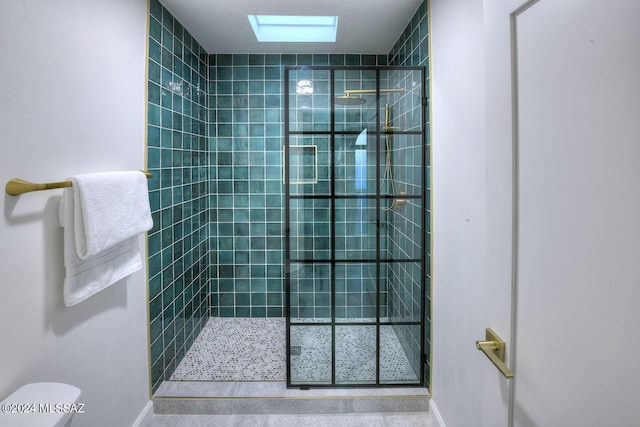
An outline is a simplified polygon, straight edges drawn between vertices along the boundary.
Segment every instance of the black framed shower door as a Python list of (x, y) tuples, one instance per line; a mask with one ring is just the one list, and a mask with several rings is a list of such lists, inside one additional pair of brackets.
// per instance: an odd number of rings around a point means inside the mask
[(287, 387), (343, 387), (412, 386), (425, 385), (425, 223), (427, 154), (425, 150), (425, 67), (287, 66), (284, 71), (285, 111), (283, 158), (283, 177), (285, 200), (285, 284)]

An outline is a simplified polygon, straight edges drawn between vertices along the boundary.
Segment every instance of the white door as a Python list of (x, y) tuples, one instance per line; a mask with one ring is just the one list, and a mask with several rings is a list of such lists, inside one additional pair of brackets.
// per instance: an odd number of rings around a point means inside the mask
[(640, 426), (640, 222), (640, 0), (541, 0), (514, 16), (517, 53), (517, 75), (518, 175), (517, 308), (513, 425), (520, 427), (539, 427)]

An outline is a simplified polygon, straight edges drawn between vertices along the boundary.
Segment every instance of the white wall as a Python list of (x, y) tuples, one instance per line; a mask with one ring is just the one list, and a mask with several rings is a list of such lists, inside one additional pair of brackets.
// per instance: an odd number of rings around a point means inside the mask
[(434, 214), (434, 313), (433, 400), (448, 427), (485, 426), (497, 427), (506, 425), (509, 383), (501, 377), (496, 369), (474, 346), (476, 340), (484, 339), (485, 328), (490, 327), (509, 343), (510, 334), (511, 262), (511, 123), (509, 25), (508, 14), (516, 7), (513, 0), (492, 1), (474, 0), (431, 0), (431, 37), (433, 128)]
[(477, 357), (473, 342), (484, 337), (485, 324), (477, 319), (482, 317), (483, 293), (485, 284), (486, 196), (485, 174), (486, 169), (484, 113), (484, 62), (482, 38), (482, 2), (470, 0), (431, 0), (432, 115), (434, 256), (433, 277), (434, 324), (433, 369), (433, 400), (448, 427), (475, 425), (477, 415), (483, 411), (480, 387), (472, 387), (481, 383), (483, 360)]
[[(3, 187), (8, 180), (15, 177), (38, 182), (59, 181), (73, 174), (115, 170), (142, 169), (144, 164), (145, 63), (147, 0), (3, 0), (0, 4), (0, 144), (0, 183)], [(82, 389), (85, 414), (77, 417), (74, 426), (131, 426), (149, 400), (145, 273), (141, 271), (74, 307), (66, 308), (62, 302), (63, 263), (62, 252), (62, 230), (57, 224), (57, 210), (61, 189), (12, 197), (2, 193), (0, 230), (0, 400), (22, 384), (37, 381), (58, 381), (73, 384)]]
[[(501, 427), (507, 425), (508, 397), (514, 383), (503, 379), (489, 361), (474, 348), (473, 341), (482, 338), (485, 327), (492, 327), (507, 343), (507, 358), (511, 357), (511, 332), (512, 170), (512, 128), (510, 30), (509, 15), (526, 0), (431, 0), (431, 13), (434, 201), (434, 312), (433, 401), (447, 427)], [(613, 259), (614, 269), (624, 258), (619, 254), (632, 254), (624, 239), (606, 233), (607, 240), (591, 234), (596, 222), (590, 220), (580, 238), (606, 252), (594, 255), (596, 268), (605, 278), (594, 285), (594, 290), (606, 283), (609, 291), (604, 297), (595, 291), (588, 294), (595, 310), (587, 311), (580, 290), (585, 284), (577, 272), (595, 277), (591, 270), (574, 269), (565, 291), (572, 295), (561, 311), (552, 314), (548, 304), (542, 314), (529, 296), (519, 299), (519, 323), (534, 324), (538, 332), (545, 329), (539, 315), (594, 320), (593, 314), (606, 298), (615, 315), (595, 316), (601, 328), (617, 331), (612, 337), (634, 334), (623, 326), (637, 324), (633, 303), (638, 297), (636, 281), (637, 269), (624, 270), (625, 280), (615, 280), (617, 295), (606, 282), (622, 274), (619, 270), (609, 276), (602, 261)], [(551, 356), (549, 363), (557, 367), (558, 360), (568, 360), (566, 365), (590, 374), (590, 378), (604, 378), (610, 380), (595, 382), (599, 387), (616, 392), (593, 395), (593, 390), (582, 388), (597, 403), (587, 408), (601, 414), (609, 409), (622, 407), (637, 384), (633, 362), (621, 365), (627, 381), (617, 380), (608, 365), (571, 355), (565, 346)], [(631, 144), (618, 152), (608, 143), (605, 157), (594, 149), (590, 164), (578, 161), (586, 152), (571, 157), (577, 164), (565, 163), (566, 176), (580, 177), (583, 172), (611, 191), (591, 191), (586, 205), (595, 199), (610, 212), (632, 199), (619, 197), (637, 182), (627, 178), (621, 180), (625, 185), (612, 186), (613, 179), (603, 179), (592, 171), (602, 169), (615, 153), (634, 153), (638, 145)], [(627, 24), (625, 33), (618, 18), (618, 35), (628, 42), (607, 50), (619, 61), (606, 60), (600, 61), (611, 75), (624, 74), (629, 78), (635, 56), (614, 50), (630, 45), (637, 50), (637, 37), (624, 37), (635, 27)], [(616, 118), (633, 116), (627, 107), (625, 115), (617, 112), (623, 98), (604, 83), (615, 82), (625, 95), (633, 85), (620, 78), (607, 78), (595, 71), (612, 107), (604, 109)], [(548, 402), (556, 408), (584, 408), (586, 400), (575, 393), (556, 394), (556, 399)], [(529, 336), (520, 335), (521, 342), (528, 337), (531, 347), (519, 352), (519, 358), (524, 355), (539, 367), (545, 351)], [(608, 166), (618, 173), (634, 170), (633, 155), (621, 156)], [(516, 375), (515, 414), (522, 414), (520, 378), (524, 378), (522, 369)], [(569, 323), (570, 334), (593, 336), (593, 329), (578, 321), (579, 327)], [(638, 347), (629, 337), (619, 345), (609, 346), (615, 356), (616, 349)], [(579, 105), (582, 98), (605, 99), (586, 90), (573, 97)], [(560, 202), (554, 202), (555, 217), (568, 212)], [(584, 122), (586, 108), (578, 105), (572, 111)], [(533, 47), (539, 45), (535, 26), (528, 35)], [(630, 219), (636, 205), (624, 205), (625, 218)], [(615, 413), (621, 420), (625, 413), (634, 414), (628, 405)], [(606, 129), (604, 137), (596, 138), (596, 145), (613, 136)], [(630, 227), (620, 232), (628, 239), (636, 229)], [(637, 133), (631, 132), (625, 141), (637, 140)], [(600, 114), (604, 104), (600, 101), (593, 110)], [(558, 28), (576, 24), (567, 19)], [(614, 124), (612, 120), (599, 120), (604, 126)], [(591, 167), (585, 173), (579, 169), (584, 163)], [(589, 36), (596, 40), (597, 46), (605, 46), (598, 37)], [(582, 147), (586, 146), (584, 138), (576, 138)], [(556, 188), (551, 181), (543, 188)], [(545, 410), (541, 405), (530, 405), (535, 409)], [(527, 312), (521, 306), (532, 303)], [(534, 277), (533, 288), (540, 293)], [(578, 221), (583, 225), (587, 214)]]

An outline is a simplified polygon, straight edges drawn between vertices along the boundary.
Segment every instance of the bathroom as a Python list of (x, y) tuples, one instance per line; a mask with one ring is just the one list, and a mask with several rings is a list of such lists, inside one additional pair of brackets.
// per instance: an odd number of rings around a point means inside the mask
[[(490, 326), (508, 343), (514, 342), (511, 275), (512, 247), (512, 138), (510, 16), (524, 1), (435, 0), (411, 3), (415, 13), (405, 23), (409, 35), (426, 31), (425, 50), (419, 50), (397, 65), (426, 66), (425, 88), (429, 95), (427, 141), (433, 141), (429, 186), (433, 183), (431, 228), (433, 257), (427, 263), (433, 273), (432, 330), (433, 346), (429, 412), (441, 426), (507, 425), (511, 385), (474, 345)], [(157, 119), (147, 105), (147, 53), (150, 33), (149, 16), (156, 2), (123, 0), (63, 1), (9, 0), (0, 5), (2, 57), (0, 99), (1, 172), (3, 183), (17, 177), (35, 182), (58, 181), (77, 173), (144, 169), (150, 160), (145, 141), (151, 141), (147, 125)], [(3, 285), (0, 289), (0, 314), (2, 329), (0, 398), (4, 398), (24, 384), (45, 381), (70, 383), (82, 390), (83, 414), (76, 415), (73, 426), (142, 425), (152, 410), (150, 398), (161, 368), (152, 357), (148, 293), (156, 285), (149, 271), (142, 270), (76, 306), (65, 307), (61, 298), (63, 277), (62, 232), (57, 219), (60, 190), (50, 190), (15, 197), (4, 194), (0, 225)], [(569, 316), (584, 320), (590, 314), (579, 305), (609, 310), (595, 331), (624, 356), (640, 350), (638, 340), (625, 325), (638, 324), (638, 315), (629, 307), (640, 302), (637, 289), (630, 284), (635, 276), (626, 262), (621, 265), (605, 264), (599, 270), (613, 274), (620, 292), (599, 296), (607, 300), (595, 306), (587, 295), (562, 300)], [(596, 403), (585, 406), (585, 393), (574, 399), (568, 391), (555, 398), (593, 418), (588, 407), (597, 407), (620, 425), (632, 425), (627, 397), (640, 376), (630, 359), (616, 356), (630, 370), (610, 381), (597, 356), (571, 366), (581, 374), (587, 372), (610, 392)], [(264, 295), (264, 303), (239, 305), (237, 315), (277, 316), (285, 303), (279, 293), (280, 272), (268, 268), (284, 260), (265, 249), (274, 244), (264, 232), (263, 247), (248, 255), (259, 258), (246, 275), (268, 291), (246, 291)], [(628, 215), (639, 212), (635, 180), (626, 174), (638, 149), (621, 143), (621, 148), (600, 160), (624, 200), (624, 213), (607, 222), (607, 227), (629, 225)], [(221, 206), (211, 175), (199, 172), (199, 166), (227, 160), (210, 151), (209, 140), (195, 146), (194, 175), (204, 183), (193, 207), (204, 210), (190, 225), (209, 237), (212, 230), (203, 228)], [(257, 159), (247, 147), (240, 163), (269, 165), (281, 162), (280, 136), (268, 139), (284, 119), (280, 93), (263, 93), (279, 99), (265, 114), (242, 123), (260, 121), (262, 129), (246, 129), (268, 138), (257, 149), (264, 156)], [(629, 127), (629, 134), (638, 136), (638, 129), (624, 120), (639, 109), (631, 100), (621, 115), (619, 102), (638, 95), (637, 84), (598, 88), (597, 98), (613, 112), (607, 119)], [(264, 167), (254, 184), (264, 196), (264, 225), (272, 203), (285, 203), (266, 187), (282, 183), (282, 171)], [(637, 228), (627, 226), (625, 233), (610, 232), (601, 244), (610, 252), (623, 247), (631, 260), (639, 251), (625, 236), (640, 237)], [(640, 71), (636, 55), (628, 54), (610, 66), (611, 82), (632, 82), (629, 76)], [(215, 56), (216, 63), (201, 61), (210, 68), (239, 65), (250, 70), (258, 57), (209, 53)], [(376, 55), (335, 55), (336, 65), (383, 65)], [(622, 35), (603, 44), (639, 39), (636, 28), (623, 20), (610, 33)], [(304, 65), (303, 53), (280, 54), (278, 67)], [(620, 206), (619, 199), (607, 196), (612, 188), (599, 182), (596, 188), (608, 207)], [(207, 270), (211, 250), (206, 240), (193, 254)], [(622, 16), (639, 16), (638, 7), (630, 2), (619, 1)], [(197, 120), (210, 126), (201, 135), (210, 135), (212, 124), (211, 110)], [(194, 340), (193, 323), (181, 332), (187, 340)], [(520, 306), (519, 323), (535, 317)], [(216, 316), (230, 307), (219, 297)], [(594, 222), (599, 225), (607, 213), (596, 209)], [(522, 351), (542, 357), (544, 352), (535, 346)], [(152, 238), (148, 244), (150, 270), (155, 246)], [(531, 7), (531, 12), (549, 3), (542, 0)], [(215, 147), (220, 153), (234, 153), (232, 148)], [(252, 81), (269, 87), (267, 77)], [(403, 31), (397, 48), (405, 51)], [(194, 89), (211, 93), (202, 83)], [(550, 425), (540, 421), (522, 425)], [(524, 360), (518, 373), (526, 374)], [(150, 180), (150, 189), (162, 182)], [(250, 229), (247, 237), (258, 237)], [(568, 421), (561, 425), (582, 425)]]

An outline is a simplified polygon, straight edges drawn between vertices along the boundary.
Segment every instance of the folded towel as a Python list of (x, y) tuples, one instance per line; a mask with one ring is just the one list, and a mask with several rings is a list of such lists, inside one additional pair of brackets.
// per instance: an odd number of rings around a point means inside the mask
[(66, 274), (64, 285), (64, 301), (67, 306), (74, 305), (134, 272), (142, 268), (142, 264), (137, 235), (152, 228), (148, 197), (146, 176), (139, 172), (124, 172), (89, 175), (80, 175), (70, 178), (73, 183), (72, 187), (64, 190), (60, 208), (60, 222), (64, 229), (64, 251)]
[(143, 173), (138, 171), (130, 171), (77, 175), (69, 178), (72, 183), (74, 198), (74, 223), (78, 256), (82, 259), (86, 259), (127, 239), (149, 230), (152, 226), (148, 195), (147, 179)]

